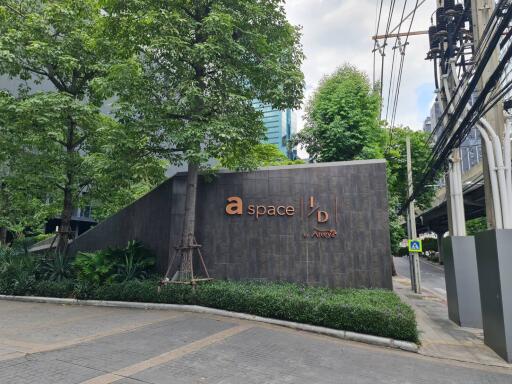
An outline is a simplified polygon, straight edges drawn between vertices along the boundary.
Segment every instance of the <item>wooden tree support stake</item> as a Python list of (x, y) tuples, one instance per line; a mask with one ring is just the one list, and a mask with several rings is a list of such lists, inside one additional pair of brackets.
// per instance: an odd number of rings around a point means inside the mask
[[(182, 245), (174, 247), (175, 251), (166, 271), (164, 278), (160, 281), (159, 286), (160, 287), (167, 284), (188, 284), (195, 286), (198, 282), (214, 280), (210, 276), (200, 249), (202, 246), (198, 244), (194, 236), (190, 245)], [(196, 251), (203, 271), (206, 277), (196, 277), (194, 274), (193, 264), (194, 258), (194, 251)], [(180, 263), (178, 268), (171, 279), (169, 278), (173, 264), (177, 257), (180, 257)]]

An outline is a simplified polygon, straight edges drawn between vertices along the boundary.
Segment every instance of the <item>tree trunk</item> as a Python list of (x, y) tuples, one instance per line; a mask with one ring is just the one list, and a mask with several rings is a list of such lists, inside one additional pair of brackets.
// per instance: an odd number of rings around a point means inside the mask
[(182, 249), (181, 271), (182, 275), (182, 279), (189, 279), (193, 278), (193, 259), (192, 261), (193, 250), (192, 246), (194, 242), (195, 234), (196, 208), (196, 202), (198, 179), (199, 165), (194, 163), (188, 162), (188, 168), (185, 207), (185, 212), (183, 222), (181, 245)]
[(76, 123), (73, 118), (69, 115), (69, 123), (67, 129), (67, 135), (65, 148), (67, 157), (65, 172), (66, 172), (66, 181), (63, 187), (64, 194), (63, 207), (61, 214), (61, 220), (58, 234), (57, 253), (62, 254), (66, 253), (71, 231), (71, 221), (73, 210), (74, 201), (73, 200), (73, 186), (75, 179), (75, 171), (73, 164), (73, 160), (76, 155), (80, 156), (77, 152), (75, 140), (75, 131), (77, 127)]
[(0, 245), (6, 245), (7, 241), (7, 228), (5, 227), (0, 227)]
[(71, 220), (73, 211), (73, 207), (72, 190), (70, 186), (66, 186), (64, 193), (64, 198), (63, 209), (61, 215), (61, 220), (58, 233), (57, 252), (63, 254), (66, 252), (68, 243), (70, 238), (71, 228)]
[[(1, 203), (0, 207), (8, 207), (9, 201), (8, 202), (8, 197), (6, 193), (6, 187), (4, 182), (0, 182), (0, 193)], [(3, 226), (0, 226), (0, 245), (6, 245), (7, 243), (7, 228)]]

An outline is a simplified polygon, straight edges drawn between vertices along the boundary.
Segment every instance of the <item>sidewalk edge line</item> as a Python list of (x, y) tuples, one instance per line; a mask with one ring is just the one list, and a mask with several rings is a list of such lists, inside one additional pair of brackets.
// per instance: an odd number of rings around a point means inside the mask
[(207, 307), (192, 305), (166, 304), (135, 302), (110, 301), (90, 300), (81, 300), (65, 298), (54, 298), (48, 297), (26, 296), (0, 295), (0, 300), (41, 303), (79, 305), (101, 307), (109, 307), (162, 310), (173, 310), (222, 316), (264, 323), (281, 326), (297, 330), (329, 336), (340, 339), (359, 342), (384, 347), (392, 348), (415, 353), (419, 353), (419, 349), (418, 345), (412, 342), (397, 340), (390, 338), (334, 329), (318, 326), (262, 317), (243, 313), (234, 312)]

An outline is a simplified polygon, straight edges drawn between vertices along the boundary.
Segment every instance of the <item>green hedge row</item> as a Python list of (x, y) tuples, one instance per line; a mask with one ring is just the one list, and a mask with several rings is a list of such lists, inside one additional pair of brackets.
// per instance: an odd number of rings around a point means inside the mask
[[(194, 291), (189, 285), (167, 285), (158, 292), (156, 281), (148, 280), (111, 284), (98, 287), (93, 287), (71, 281), (54, 282), (46, 281), (36, 282), (27, 294), (54, 297), (72, 297), (86, 299), (201, 305), (214, 308), (297, 322), (415, 342), (419, 341), (414, 311), (399, 299), (394, 292), (382, 290), (352, 289), (333, 289), (308, 287), (287, 283), (266, 283), (223, 281), (215, 281), (198, 285)], [(3, 292), (10, 295), (14, 292)]]

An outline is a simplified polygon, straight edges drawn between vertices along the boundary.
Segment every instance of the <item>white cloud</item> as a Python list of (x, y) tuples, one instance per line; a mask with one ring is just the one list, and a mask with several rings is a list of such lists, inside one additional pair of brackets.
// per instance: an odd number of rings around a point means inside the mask
[[(306, 97), (310, 96), (323, 76), (331, 73), (339, 66), (347, 62), (368, 73), (371, 79), (373, 70), (373, 42), (370, 37), (375, 33), (375, 19), (378, 0), (288, 0), (286, 6), (288, 17), (292, 24), (303, 26), (303, 36), (302, 41), (306, 58), (303, 67), (306, 79)], [(421, 129), (424, 119), (428, 113), (428, 104), (423, 101), (428, 98), (429, 89), (433, 93), (433, 63), (424, 60), (428, 47), (428, 35), (410, 36), (406, 52), (396, 120), (397, 124), (409, 125), (414, 129)], [(426, 30), (430, 24), (430, 18), (436, 3), (428, 0), (417, 13), (411, 30)], [(389, 39), (386, 52), (384, 85), (384, 95), (387, 96), (387, 92), (394, 39)], [(391, 28), (398, 24), (405, 0), (397, 1)], [(381, 21), (380, 34), (384, 33), (388, 12), (389, 2), (385, 0)], [(413, 8), (415, 1), (408, 1), (406, 14)], [(401, 31), (407, 31), (409, 24), (407, 21)], [(299, 121), (299, 129), (304, 124)], [(301, 110), (299, 116), (303, 115)]]

